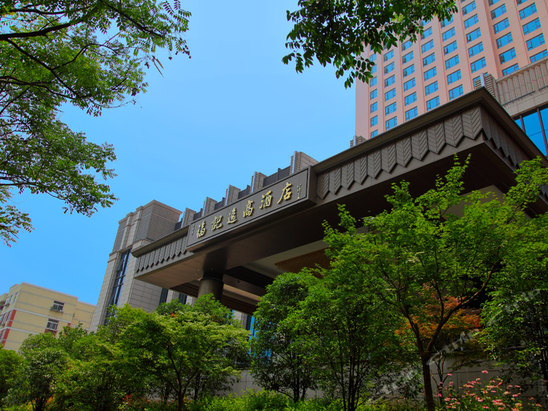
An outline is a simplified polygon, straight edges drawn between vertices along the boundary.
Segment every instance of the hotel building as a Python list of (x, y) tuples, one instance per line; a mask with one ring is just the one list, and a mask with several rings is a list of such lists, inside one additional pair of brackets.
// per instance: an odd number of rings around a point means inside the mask
[[(458, 9), (451, 19), (444, 21), (433, 20), (423, 24), (423, 32), (416, 42), (405, 41), (381, 54), (374, 54), (370, 56), (375, 62), (373, 77), (368, 84), (358, 81), (356, 96), (356, 136), (367, 139), (378, 135), (473, 90), (480, 85), (492, 90), (495, 80), (511, 74), (548, 56), (546, 40), (548, 36), (548, 1), (541, 0), (456, 0)], [(546, 145), (541, 149), (546, 155)], [(510, 113), (516, 115), (525, 113)]]

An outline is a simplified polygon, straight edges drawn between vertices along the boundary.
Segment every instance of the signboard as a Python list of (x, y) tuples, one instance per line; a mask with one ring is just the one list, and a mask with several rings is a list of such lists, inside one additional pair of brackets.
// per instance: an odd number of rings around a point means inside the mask
[(188, 247), (192, 246), (226, 233), (284, 209), (307, 200), (309, 196), (309, 170), (306, 169), (259, 191), (250, 195), (193, 222), (189, 228)]

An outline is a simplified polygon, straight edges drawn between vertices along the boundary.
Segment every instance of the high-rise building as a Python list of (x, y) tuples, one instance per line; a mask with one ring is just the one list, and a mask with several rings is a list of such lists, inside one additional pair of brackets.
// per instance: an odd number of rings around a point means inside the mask
[(51, 333), (56, 334), (66, 326), (80, 326), (89, 331), (92, 315), (96, 306), (79, 301), (77, 297), (24, 282), (11, 287), (8, 293), (0, 295), (0, 344), (7, 349), (18, 350), (25, 338), (30, 335), (42, 333)]
[(548, 56), (546, 41), (548, 34), (548, 1), (542, 0), (456, 0), (458, 9), (451, 19), (444, 21), (433, 20), (423, 24), (423, 32), (416, 42), (405, 41), (382, 53), (370, 55), (375, 62), (373, 77), (368, 84), (358, 81), (356, 96), (356, 135), (367, 139), (375, 136), (473, 90), (478, 84), (485, 85), (485, 79), (499, 79)]

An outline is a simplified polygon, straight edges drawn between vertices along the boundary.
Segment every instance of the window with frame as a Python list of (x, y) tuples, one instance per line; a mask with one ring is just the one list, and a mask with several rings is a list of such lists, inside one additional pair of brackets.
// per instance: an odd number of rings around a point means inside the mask
[(489, 2), (488, 2), (490, 6), (491, 6), (497, 3), (499, 0), (489, 0)]
[(442, 40), (445, 41), (446, 41), (454, 36), (455, 36), (455, 29), (454, 27), (442, 33)]
[(540, 34), (530, 39), (526, 42), (528, 50), (530, 50), (540, 46), (540, 45), (545, 44), (544, 34)]
[(523, 26), (523, 31), (525, 35), (526, 35), (540, 28), (540, 22), (538, 17), (530, 22), (524, 25)]
[(59, 312), (63, 312), (64, 306), (64, 302), (59, 302), (61, 301), (54, 300), (53, 304), (52, 305), (51, 310)]
[(433, 48), (433, 40), (431, 40), (421, 46), (421, 49), (423, 53), (424, 53), (429, 50)]
[(513, 41), (512, 34), (513, 33), (509, 32), (496, 40), (497, 46), (497, 48), (501, 48), (510, 43)]
[(395, 88), (390, 90), (386, 92), (385, 93), (385, 101), (387, 101), (395, 97), (396, 95), (396, 90)]
[(466, 36), (467, 42), (470, 42), (480, 37), (481, 36), (481, 32), (480, 28), (478, 28), (473, 31), (467, 34)]
[(466, 29), (478, 23), (479, 21), (478, 15), (476, 13), (475, 15), (469, 18), (464, 21), (464, 25)]
[(414, 56), (413, 51), (411, 51), (402, 57), (402, 64), (404, 64), (412, 60)]
[(451, 53), (457, 50), (457, 43), (458, 42), (454, 41), (448, 44), (448, 45), (444, 47), (444, 54), (446, 55)]
[(436, 76), (437, 72), (437, 69), (434, 65), (434, 67), (424, 72), (424, 80), (426, 81)]
[(512, 66), (509, 67), (502, 70), (502, 75), (504, 76), (510, 74), (515, 71), (519, 69), (519, 65), (517, 63)]
[(404, 102), (406, 106), (416, 101), (417, 98), (416, 93), (417, 92), (414, 92), (404, 98)]
[(414, 87), (415, 87), (416, 83), (415, 78), (412, 79), (405, 82), (404, 83), (404, 91), (406, 91)]
[(377, 111), (378, 107), (378, 103), (376, 102), (374, 102), (374, 103), (370, 105), (370, 113)]
[(515, 58), (516, 57), (516, 53), (514, 48), (512, 48), (500, 54), (499, 55), (499, 59), (501, 64), (502, 64), (511, 60)]
[(394, 50), (391, 50), (384, 55), (384, 60), (385, 62), (393, 58), (394, 56)]
[(396, 126), (397, 124), (397, 117), (393, 117), (385, 121), (385, 129), (388, 130)]
[(408, 40), (403, 43), (402, 43), (401, 47), (403, 51), (407, 50), (409, 48), (413, 45), (413, 42), (410, 40)]
[(425, 39), (430, 36), (432, 35), (432, 27), (427, 27), (429, 28), (425, 29), (421, 35), (421, 39)]
[(509, 27), (509, 22), (508, 18), (505, 18), (505, 19), (493, 25), (494, 33), (497, 33)]
[(463, 93), (463, 86), (461, 85), (458, 86), (450, 90), (449, 91), (449, 99), (452, 100), (462, 95)]
[(516, 2), (518, 6), (530, 0), (516, 0)]
[(522, 19), (526, 18), (533, 14), (537, 12), (536, 4), (534, 3), (532, 3), (532, 4), (526, 7), (519, 11), (520, 17)]
[(393, 61), (392, 63), (391, 63), (384, 67), (384, 73), (387, 74), (393, 71), (395, 66)]
[(121, 254), (115, 272), (114, 279), (111, 291), (111, 295), (109, 301), (108, 306), (116, 306), (118, 302), (119, 298), (124, 282), (127, 266), (130, 256), (130, 249)]
[(370, 79), (369, 82), (369, 86), (372, 87), (370, 86), (375, 86), (377, 83), (377, 77), (374, 77)]
[(183, 293), (179, 293), (178, 296), (178, 302), (182, 304), (186, 304), (187, 302), (188, 297), (187, 295)]
[(471, 71), (474, 72), (486, 66), (486, 62), (485, 57), (482, 57), (482, 58), (471, 63)]
[(375, 130), (370, 133), (370, 138), (376, 137), (378, 134), (378, 130)]
[(370, 100), (371, 100), (377, 97), (377, 89), (375, 89), (371, 91), (370, 94)]
[(478, 43), (468, 49), (469, 58), (470, 57), (472, 57), (476, 55), (484, 50), (482, 41)]
[(475, 1), (473, 1), (462, 8), (462, 14), (463, 16), (466, 15), (476, 9), (476, 5)]
[(496, 8), (491, 11), (491, 18), (494, 19), (498, 18), (499, 17), (507, 12), (505, 4), (502, 4), (502, 5)]
[(378, 124), (378, 116), (374, 116), (370, 118), (370, 126), (373, 126)]
[(443, 28), (452, 23), (454, 22), (453, 17), (450, 18), (445, 20), (440, 23), (441, 27), (442, 28)]
[(435, 53), (433, 53), (423, 58), (423, 66), (429, 65), (435, 61)]
[(377, 54), (374, 54), (370, 56), (369, 59), (371, 61), (376, 61), (377, 59)]
[(532, 56), (531, 57), (530, 59), (531, 63), (539, 60), (547, 56), (548, 56), (548, 51), (546, 50), (544, 50)]
[(425, 95), (428, 95), (438, 90), (438, 82), (436, 81), (432, 83), (425, 86)]
[(58, 331), (59, 321), (55, 319), (48, 319), (47, 324), (45, 330), (47, 332), (55, 333)]
[(384, 81), (384, 87), (387, 87), (395, 83), (395, 75), (391, 75), (393, 76), (387, 77)]
[(418, 111), (417, 107), (415, 107), (405, 112), (405, 119), (408, 120), (409, 120), (417, 116), (418, 115)]
[(447, 76), (447, 84), (451, 84), (461, 79), (461, 70), (459, 69), (452, 73)]
[(459, 56), (458, 54), (445, 61), (446, 70), (447, 69), (449, 69), (459, 63)]
[(426, 102), (427, 111), (428, 111), (440, 105), (440, 101), (439, 96), (436, 97)]
[(392, 113), (396, 111), (397, 107), (397, 103), (395, 102), (391, 104), (386, 106), (385, 109), (385, 115), (391, 114)]
[(373, 65), (371, 68), (371, 73), (373, 74), (377, 72), (377, 65)]
[(403, 69), (403, 77), (405, 77), (413, 73), (414, 73), (414, 64), (411, 65)]

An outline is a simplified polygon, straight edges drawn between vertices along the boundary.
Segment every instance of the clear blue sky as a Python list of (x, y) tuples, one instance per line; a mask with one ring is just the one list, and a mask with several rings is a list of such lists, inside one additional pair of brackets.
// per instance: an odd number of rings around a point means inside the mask
[(344, 88), (343, 82), (335, 78), (333, 67), (316, 67), (303, 74), (297, 74), (292, 66), (285, 66), (280, 60), (286, 52), (284, 45), (290, 26), (286, 19), (286, 10), (296, 8), (296, 0), (258, 1), (191, 0), (182, 3), (184, 8), (192, 12), (187, 38), (193, 58), (178, 56), (169, 62), (166, 56), (161, 57), (164, 68), (162, 76), (154, 68), (148, 73), (149, 92), (138, 97), (136, 104), (106, 111), (96, 119), (68, 106), (62, 117), (73, 129), (85, 132), (89, 140), (99, 143), (107, 141), (116, 147), (117, 161), (112, 164), (118, 176), (110, 182), (111, 189), (119, 199), (111, 208), (101, 209), (90, 218), (78, 215), (64, 215), (62, 209), (63, 203), (48, 196), (14, 195), (16, 205), (31, 215), (35, 229), (32, 233), (22, 232), (17, 243), (10, 248), (0, 245), (0, 294), (7, 291), (12, 284), (27, 282), (78, 296), (83, 301), (96, 304), (118, 223), (126, 214), (154, 199), (181, 210), (188, 207), (199, 211), (206, 196), (221, 200), (229, 184), (242, 188), (249, 184), (254, 170), (269, 174), (289, 165), (290, 157), (295, 150), (305, 152), (320, 161), (347, 148), (354, 133), (355, 90)]

